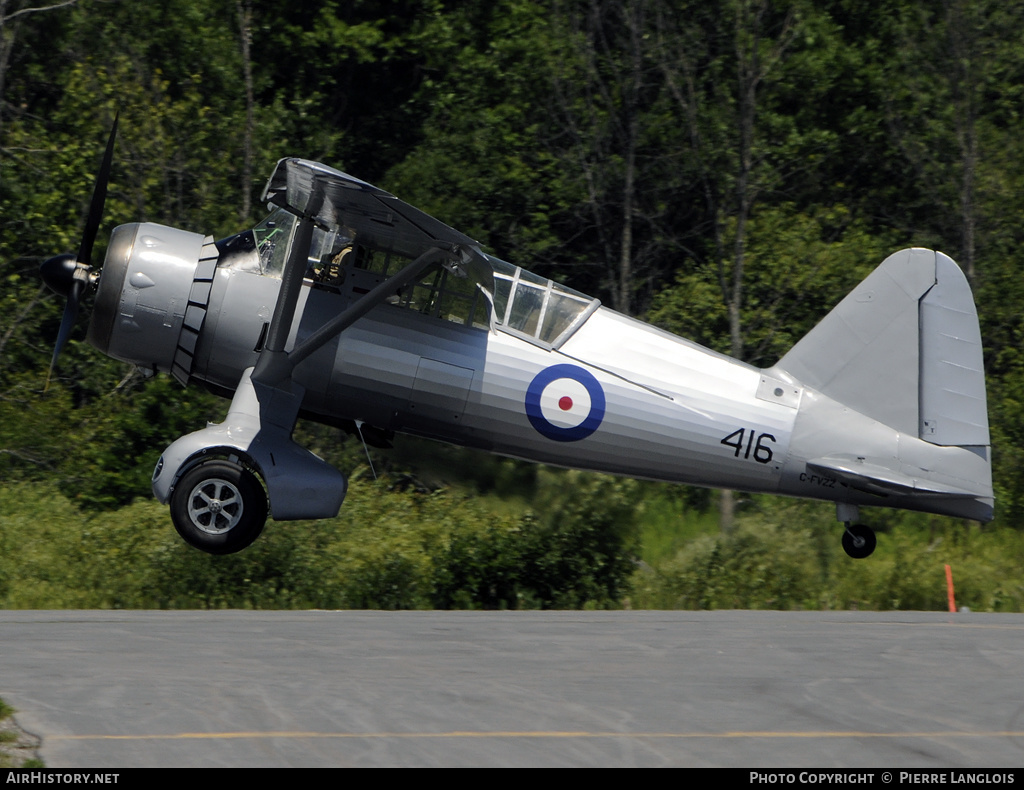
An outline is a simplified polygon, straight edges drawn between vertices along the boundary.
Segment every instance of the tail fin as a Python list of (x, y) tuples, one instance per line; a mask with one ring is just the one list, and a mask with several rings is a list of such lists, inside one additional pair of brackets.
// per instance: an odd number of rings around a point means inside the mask
[(990, 444), (980, 330), (970, 286), (957, 264), (943, 253), (918, 248), (902, 250), (890, 256), (779, 361), (777, 367), (826, 395), (890, 427), (936, 445), (981, 448)]

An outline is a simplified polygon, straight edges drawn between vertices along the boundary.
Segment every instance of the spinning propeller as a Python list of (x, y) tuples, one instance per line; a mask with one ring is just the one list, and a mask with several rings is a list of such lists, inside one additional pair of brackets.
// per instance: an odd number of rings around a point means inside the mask
[(69, 338), (77, 317), (81, 300), (89, 283), (95, 282), (98, 275), (92, 271), (91, 261), (92, 251), (102, 218), (111, 167), (118, 121), (116, 115), (100, 168), (97, 175), (88, 216), (77, 256), (67, 253), (51, 257), (41, 264), (40, 270), (43, 281), (53, 291), (66, 297), (67, 301), (53, 355), (47, 380), (48, 385), (59, 355)]

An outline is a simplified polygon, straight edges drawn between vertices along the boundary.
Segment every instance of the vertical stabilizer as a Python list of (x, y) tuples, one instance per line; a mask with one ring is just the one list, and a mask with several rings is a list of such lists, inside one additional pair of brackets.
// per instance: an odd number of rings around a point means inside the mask
[(890, 256), (781, 359), (777, 367), (835, 400), (898, 431), (938, 445), (983, 446), (990, 444), (980, 331), (972, 294), (964, 274), (948, 256), (927, 249), (905, 249)]

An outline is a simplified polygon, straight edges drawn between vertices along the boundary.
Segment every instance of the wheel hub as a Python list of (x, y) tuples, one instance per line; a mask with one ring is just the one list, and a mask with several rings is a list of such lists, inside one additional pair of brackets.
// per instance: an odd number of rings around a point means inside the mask
[(237, 526), (241, 519), (243, 511), (243, 505), (241, 493), (232, 482), (218, 478), (212, 478), (201, 482), (195, 486), (189, 496), (188, 511), (191, 521), (199, 530), (212, 535), (219, 535), (227, 532)]

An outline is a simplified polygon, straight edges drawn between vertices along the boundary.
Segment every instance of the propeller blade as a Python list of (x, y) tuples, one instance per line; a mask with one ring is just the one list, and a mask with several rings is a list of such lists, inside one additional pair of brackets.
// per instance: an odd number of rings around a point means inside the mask
[(119, 112), (115, 116), (100, 169), (97, 176), (89, 212), (78, 255), (78, 261), (90, 267), (93, 246), (101, 223), (110, 173), (119, 117)]
[(76, 283), (69, 295), (60, 327), (51, 362), (47, 383), (54, 369), (58, 358), (69, 338), (77, 318), (82, 291), (84, 291), (84, 284)]
[(102, 219), (110, 174), (119, 116), (119, 112), (115, 117), (94, 187), (90, 207), (76, 261), (70, 260), (70, 256), (56, 256), (42, 265), (43, 278), (52, 288), (60, 293), (66, 292), (67, 299), (44, 390), (48, 389), (57, 360), (72, 333), (86, 286), (93, 248)]

